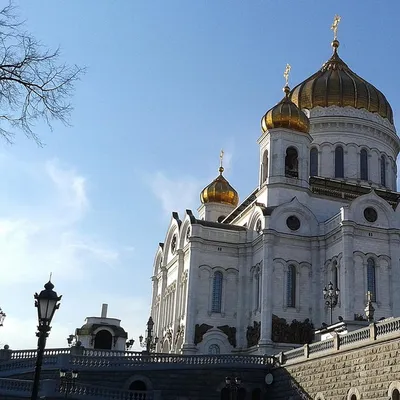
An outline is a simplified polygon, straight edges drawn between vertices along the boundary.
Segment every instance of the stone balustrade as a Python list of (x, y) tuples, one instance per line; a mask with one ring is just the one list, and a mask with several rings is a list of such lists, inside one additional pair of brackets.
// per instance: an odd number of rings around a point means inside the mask
[(382, 341), (394, 337), (400, 337), (400, 318), (391, 318), (378, 322), (372, 323), (368, 326), (364, 328), (344, 334), (334, 335), (333, 338), (314, 343), (279, 354), (278, 358), (281, 365), (290, 364), (298, 362), (302, 362), (310, 358), (314, 358), (327, 355), (335, 352), (363, 346), (368, 342)]
[[(67, 391), (56, 381), (46, 379), (41, 382), (39, 393), (39, 398), (61, 398), (70, 397), (75, 399), (96, 400), (105, 400), (109, 399), (116, 400), (157, 400), (157, 392), (141, 391), (123, 390), (91, 385), (82, 383), (77, 383), (73, 386), (69, 387)], [(28, 398), (31, 396), (33, 383), (32, 381), (15, 379), (0, 378), (0, 397), (12, 394), (14, 396), (22, 398)]]
[[(43, 365), (42, 369), (54, 370), (63, 368), (68, 369), (78, 369), (93, 370), (105, 368), (109, 370), (122, 370), (131, 368), (152, 369), (156, 369), (203, 368), (219, 366), (246, 366), (246, 368), (258, 368), (261, 366), (269, 366), (274, 365), (276, 361), (274, 357), (270, 356), (246, 355), (182, 355), (170, 354), (127, 352), (118, 352), (102, 350), (91, 350), (80, 347), (73, 347), (65, 349), (52, 349), (46, 350), (43, 360)], [(0, 376), (4, 377), (33, 371), (35, 363), (35, 358), (36, 352), (32, 350), (19, 351), (3, 350), (3, 359), (0, 353)], [(27, 358), (22, 358), (24, 354)]]

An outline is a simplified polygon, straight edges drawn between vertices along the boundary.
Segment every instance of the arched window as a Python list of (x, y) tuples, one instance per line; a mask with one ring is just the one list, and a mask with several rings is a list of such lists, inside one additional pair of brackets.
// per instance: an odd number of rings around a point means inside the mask
[(398, 389), (394, 389), (392, 393), (391, 399), (394, 400), (400, 400), (400, 393)]
[(285, 165), (285, 176), (293, 178), (298, 178), (298, 155), (297, 151), (294, 147), (290, 147), (286, 150)]
[(339, 275), (338, 266), (336, 261), (333, 262), (332, 273), (332, 281), (335, 289), (339, 287)]
[(338, 145), (335, 149), (335, 177), (338, 178), (344, 178), (344, 154), (343, 147)]
[(386, 186), (386, 158), (383, 154), (380, 161), (381, 167), (381, 185)]
[(220, 347), (216, 344), (211, 344), (208, 349), (208, 354), (220, 354)]
[(129, 389), (129, 390), (142, 391), (146, 391), (147, 389), (146, 385), (143, 381), (139, 380), (136, 380), (130, 384)]
[(260, 310), (261, 306), (260, 302), (261, 292), (261, 272), (259, 268), (255, 271), (255, 276), (254, 274), (255, 280), (255, 310)]
[(351, 397), (351, 400), (357, 400), (357, 397), (354, 393)]
[(294, 265), (290, 265), (288, 268), (287, 277), (287, 291), (286, 295), (287, 299), (287, 307), (295, 307), (296, 293), (296, 269)]
[(361, 180), (368, 180), (368, 154), (366, 149), (362, 149), (360, 153), (360, 176)]
[(215, 313), (219, 313), (221, 312), (222, 300), (222, 292), (223, 276), (221, 272), (217, 271), (214, 275), (213, 282), (212, 303), (212, 309), (211, 311)]
[(318, 152), (317, 148), (312, 148), (310, 152), (310, 176), (318, 176)]
[(262, 178), (261, 184), (265, 182), (268, 176), (268, 150), (265, 150), (263, 154), (261, 169), (261, 174)]
[(94, 348), (97, 349), (111, 350), (112, 346), (112, 334), (107, 330), (101, 330), (96, 334), (94, 344)]
[(367, 288), (368, 292), (370, 292), (372, 301), (376, 301), (376, 274), (375, 261), (371, 258), (370, 257), (367, 261)]

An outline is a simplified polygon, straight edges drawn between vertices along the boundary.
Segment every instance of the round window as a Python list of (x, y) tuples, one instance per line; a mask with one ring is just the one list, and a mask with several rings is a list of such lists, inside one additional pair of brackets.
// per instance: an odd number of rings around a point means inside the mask
[(366, 207), (364, 211), (364, 215), (365, 219), (369, 222), (374, 222), (377, 220), (378, 214), (377, 216), (377, 212), (374, 208), (370, 207)]
[(300, 227), (300, 220), (295, 216), (289, 216), (286, 221), (286, 223), (289, 229), (293, 231), (295, 231), (299, 229)]

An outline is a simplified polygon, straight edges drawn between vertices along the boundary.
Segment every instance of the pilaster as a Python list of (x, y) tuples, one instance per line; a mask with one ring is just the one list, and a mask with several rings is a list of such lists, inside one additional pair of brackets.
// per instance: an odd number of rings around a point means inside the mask
[(272, 293), (273, 271), (273, 240), (274, 238), (272, 234), (263, 234), (263, 255), (262, 278), (262, 293), (261, 316), (261, 328), (259, 345), (260, 347), (268, 345), (272, 343), (271, 336), (272, 338), (272, 300), (273, 302)]
[(400, 237), (399, 233), (390, 233), (390, 239), (389, 243), (390, 249), (391, 264), (389, 270), (391, 273), (391, 277), (390, 281), (391, 287), (391, 297), (389, 300), (392, 310), (392, 316), (396, 317), (400, 316), (400, 293), (399, 289), (400, 279), (399, 263), (400, 257)]
[(340, 288), (341, 306), (341, 314), (344, 320), (353, 320), (354, 318), (353, 302), (354, 292), (354, 285), (353, 281), (354, 273), (354, 227), (351, 225), (343, 225), (342, 230), (343, 256), (342, 263), (343, 263), (340, 269), (340, 280), (342, 287)]

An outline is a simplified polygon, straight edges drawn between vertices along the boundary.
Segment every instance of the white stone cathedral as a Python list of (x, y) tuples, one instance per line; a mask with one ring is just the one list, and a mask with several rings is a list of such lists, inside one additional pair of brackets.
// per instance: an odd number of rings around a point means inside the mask
[(313, 329), (330, 322), (330, 309), (325, 304), (322, 291), (330, 282), (340, 290), (336, 306), (333, 310), (333, 322), (361, 320), (366, 303), (366, 294), (370, 291), (376, 318), (400, 316), (400, 194), (396, 190), (397, 169), (396, 164), (400, 141), (396, 133), (391, 106), (381, 92), (350, 69), (338, 54), (339, 43), (336, 37), (332, 43), (333, 55), (318, 71), (291, 90), (286, 82), (284, 98), (262, 117), (259, 144), (260, 169), (257, 188), (242, 200), (223, 175), (222, 164), (218, 177), (200, 193), (201, 204), (196, 217), (190, 210), (181, 218), (174, 212), (164, 241), (159, 244), (153, 268), (153, 290), (151, 314), (155, 323), (155, 334), (159, 339), (157, 351), (183, 354), (238, 353), (266, 354), (276, 352), (291, 344), (302, 344), (312, 340)]

